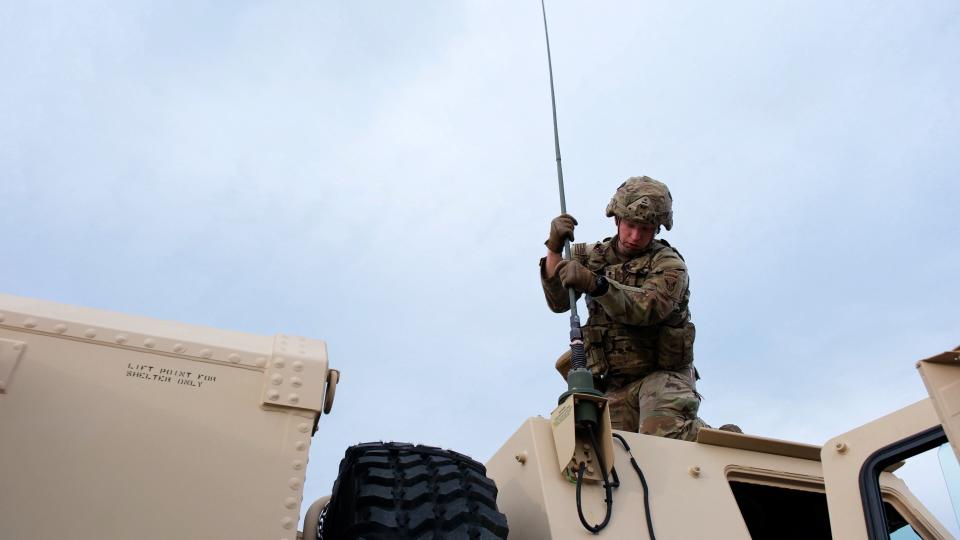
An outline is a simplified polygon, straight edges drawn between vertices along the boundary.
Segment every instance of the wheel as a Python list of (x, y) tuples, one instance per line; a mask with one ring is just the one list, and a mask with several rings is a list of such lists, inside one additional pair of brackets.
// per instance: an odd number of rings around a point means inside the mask
[(497, 487), (487, 476), (485, 467), (467, 456), (451, 451), (427, 446), (381, 442), (362, 444), (347, 449), (334, 485), (330, 501), (321, 519), (320, 537), (328, 540), (351, 539), (377, 540), (408, 539), (426, 540), (443, 539), (495, 540), (507, 538), (506, 517), (496, 509)]

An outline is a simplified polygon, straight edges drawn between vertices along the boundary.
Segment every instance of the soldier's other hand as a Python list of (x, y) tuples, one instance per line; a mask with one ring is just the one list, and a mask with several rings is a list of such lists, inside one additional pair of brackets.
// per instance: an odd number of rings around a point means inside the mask
[(573, 288), (577, 291), (583, 293), (592, 293), (597, 286), (597, 276), (591, 271), (577, 261), (567, 260), (562, 260), (557, 267), (557, 273), (564, 288)]
[(574, 241), (574, 228), (578, 223), (570, 214), (562, 214), (551, 221), (549, 236), (545, 243), (548, 249), (555, 253), (560, 253), (563, 249), (565, 240)]

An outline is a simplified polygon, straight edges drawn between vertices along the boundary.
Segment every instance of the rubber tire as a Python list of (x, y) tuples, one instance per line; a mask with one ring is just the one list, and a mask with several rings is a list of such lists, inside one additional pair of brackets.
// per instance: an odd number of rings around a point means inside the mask
[(377, 442), (357, 445), (347, 449), (334, 485), (331, 499), (322, 518), (320, 538), (328, 540), (339, 539), (385, 540), (400, 539), (432, 540), (439, 539), (501, 540), (507, 538), (507, 518), (498, 511), (496, 504), (497, 489), (493, 481), (487, 477), (485, 467), (467, 456), (451, 451), (433, 447), (400, 443)]

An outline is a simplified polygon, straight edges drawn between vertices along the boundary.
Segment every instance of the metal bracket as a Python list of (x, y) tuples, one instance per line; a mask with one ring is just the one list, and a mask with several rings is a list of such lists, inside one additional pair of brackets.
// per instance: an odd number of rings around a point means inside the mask
[(9, 386), (12, 377), (26, 348), (26, 343), (22, 341), (11, 340), (7, 339), (0, 339), (0, 394), (4, 394)]
[[(583, 477), (589, 481), (602, 481), (602, 475), (599, 469), (599, 462), (595, 460), (596, 453), (601, 453), (605, 467), (608, 473), (612, 471), (614, 460), (610, 415), (606, 398), (580, 393), (572, 393), (551, 413), (551, 422), (558, 464), (560, 473), (568, 477), (575, 476), (577, 465), (582, 461), (589, 465)], [(576, 403), (583, 400), (596, 402), (601, 412), (599, 431), (596, 435), (599, 448), (593, 448), (592, 442), (586, 437), (582, 437), (577, 434), (574, 415)]]
[(326, 342), (295, 336), (279, 335), (275, 338), (273, 354), (264, 373), (265, 377), (261, 399), (262, 405), (280, 406), (319, 412), (324, 409), (324, 390), (328, 376), (328, 363)]

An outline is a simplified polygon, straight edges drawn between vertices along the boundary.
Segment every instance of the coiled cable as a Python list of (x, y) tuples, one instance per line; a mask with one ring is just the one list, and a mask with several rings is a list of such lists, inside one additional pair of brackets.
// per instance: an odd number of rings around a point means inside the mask
[[(578, 468), (576, 482), (576, 503), (579, 519), (582, 525), (591, 533), (596, 534), (608, 525), (612, 515), (612, 505), (613, 501), (612, 492), (613, 485), (610, 483), (603, 459), (602, 452), (598, 444), (592, 425), (588, 423), (587, 428), (592, 445), (598, 460), (605, 492), (605, 497), (604, 501), (606, 506), (605, 516), (602, 522), (596, 525), (590, 525), (587, 521), (583, 513), (581, 495), (581, 490), (584, 472), (586, 468), (585, 462), (581, 461)], [(619, 486), (619, 478), (617, 482)]]

